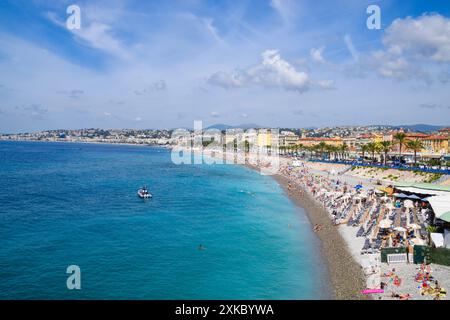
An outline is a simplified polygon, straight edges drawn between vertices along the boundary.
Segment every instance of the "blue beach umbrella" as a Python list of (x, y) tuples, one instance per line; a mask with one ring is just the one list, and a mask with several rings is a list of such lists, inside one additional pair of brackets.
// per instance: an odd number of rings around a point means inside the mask
[(363, 186), (359, 184), (354, 187), (354, 188), (358, 190), (359, 189), (363, 188)]

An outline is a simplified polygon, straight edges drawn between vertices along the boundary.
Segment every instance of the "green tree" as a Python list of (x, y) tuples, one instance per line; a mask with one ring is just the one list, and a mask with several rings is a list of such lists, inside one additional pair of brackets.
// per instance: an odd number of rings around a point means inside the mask
[(402, 152), (402, 148), (405, 144), (406, 136), (406, 134), (402, 132), (399, 132), (394, 135), (394, 138), (399, 147), (399, 156), (401, 159)]
[(322, 159), (324, 159), (325, 152), (327, 149), (327, 145), (326, 143), (322, 141), (323, 142), (321, 142), (317, 145), (317, 149), (321, 155)]
[(379, 147), (380, 149), (384, 154), (384, 165), (388, 164), (387, 163), (387, 160), (388, 152), (391, 150), (392, 144), (390, 141), (383, 141), (379, 143)]
[(346, 158), (347, 150), (348, 152), (349, 148), (347, 144), (343, 143), (342, 145), (338, 146), (338, 150), (341, 152), (343, 160), (347, 159)]
[(339, 151), (337, 147), (332, 145), (328, 145), (327, 148), (327, 150), (329, 154), (330, 159), (331, 159), (331, 155), (335, 156), (334, 157), (334, 160), (337, 160), (338, 156), (338, 151)]
[(363, 144), (362, 146), (361, 144), (362, 158), (363, 163), (364, 161), (365, 153), (370, 151), (369, 148), (368, 144)]
[(375, 142), (369, 142), (368, 144), (367, 142), (367, 147), (369, 152), (370, 152), (372, 156), (372, 160), (375, 161), (375, 154), (377, 151), (377, 146)]
[(411, 140), (406, 142), (406, 146), (414, 152), (414, 163), (416, 166), (417, 160), (417, 152), (421, 151), (423, 147), (423, 142), (417, 139), (415, 140)]

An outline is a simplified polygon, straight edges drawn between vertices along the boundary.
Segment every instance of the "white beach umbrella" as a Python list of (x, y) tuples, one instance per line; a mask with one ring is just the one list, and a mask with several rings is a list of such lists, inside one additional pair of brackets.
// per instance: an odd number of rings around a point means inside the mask
[(386, 202), (389, 201), (389, 197), (387, 197), (386, 195), (380, 198), (381, 200)]
[(381, 228), (386, 229), (390, 227), (391, 227), (392, 223), (392, 221), (388, 219), (385, 219), (380, 221), (379, 226)]
[(412, 200), (405, 200), (403, 204), (405, 208), (414, 208), (414, 205)]
[(394, 230), (400, 232), (406, 232), (407, 230), (405, 228), (401, 227), (395, 227)]
[(389, 210), (393, 210), (394, 209), (394, 205), (392, 203), (389, 203), (385, 204), (385, 207)]
[(409, 225), (408, 223), (408, 228), (414, 229), (415, 230), (421, 229), (421, 226), (418, 225), (414, 223), (410, 223)]

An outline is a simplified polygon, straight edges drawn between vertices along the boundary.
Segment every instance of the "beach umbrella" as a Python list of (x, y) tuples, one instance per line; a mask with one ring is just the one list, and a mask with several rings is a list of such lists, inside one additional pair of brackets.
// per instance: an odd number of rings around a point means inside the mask
[(408, 223), (408, 228), (414, 229), (415, 230), (421, 229), (421, 226), (418, 225), (414, 223), (410, 223), (409, 225)]
[(405, 200), (403, 204), (405, 208), (414, 208), (414, 204), (413, 204), (412, 200)]
[(385, 229), (390, 228), (392, 224), (392, 221), (388, 219), (383, 219), (385, 220), (381, 220), (379, 224), (379, 227)]
[(389, 201), (389, 197), (388, 196), (384, 196), (380, 198), (381, 200), (385, 202)]
[(404, 228), (399, 226), (400, 227), (395, 227), (394, 230), (400, 232), (404, 232), (408, 231)]
[(393, 210), (394, 209), (394, 205), (392, 203), (388, 203), (384, 206), (389, 210)]
[(364, 187), (363, 186), (359, 184), (357, 186), (356, 184), (354, 188), (356, 189), (360, 189)]

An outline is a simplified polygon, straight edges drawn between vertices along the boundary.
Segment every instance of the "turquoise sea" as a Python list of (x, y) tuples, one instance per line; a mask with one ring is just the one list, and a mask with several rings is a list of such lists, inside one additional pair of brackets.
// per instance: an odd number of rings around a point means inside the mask
[[(315, 299), (328, 298), (328, 274), (319, 253), (319, 243), (303, 211), (291, 202), (277, 183), (272, 178), (238, 165), (176, 165), (171, 162), (169, 149), (138, 146), (7, 141), (0, 143), (0, 299)], [(66, 268), (70, 265), (78, 265), (81, 270), (81, 290), (68, 290)], [(150, 200), (139, 199), (135, 193), (145, 183), (155, 196)], [(197, 249), (201, 243), (206, 250)]]

